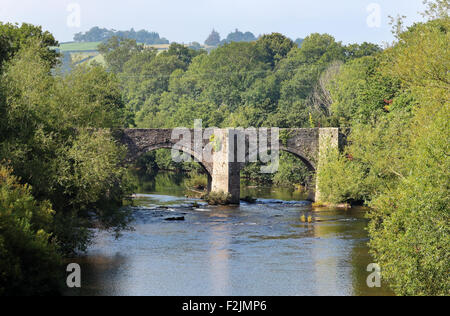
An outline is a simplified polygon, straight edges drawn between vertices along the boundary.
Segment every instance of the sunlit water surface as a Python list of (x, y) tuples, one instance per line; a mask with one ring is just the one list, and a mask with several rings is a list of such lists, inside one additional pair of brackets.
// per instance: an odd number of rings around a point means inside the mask
[[(312, 211), (310, 203), (302, 201), (303, 194), (282, 189), (244, 189), (243, 195), (250, 194), (259, 198), (256, 204), (243, 204), (239, 207), (208, 207), (197, 200), (184, 198), (185, 191), (181, 180), (167, 175), (159, 175), (154, 181), (142, 183), (135, 201), (133, 231), (126, 232), (117, 241), (112, 233), (98, 232), (94, 243), (85, 256), (76, 260), (82, 267), (82, 289), (68, 291), (66, 295), (165, 295), (188, 296), (231, 295), (262, 296), (297, 295), (390, 295), (386, 288), (371, 289), (366, 285), (367, 267), (372, 261), (368, 253), (365, 213), (363, 209)], [(313, 217), (313, 222), (308, 224), (301, 221), (302, 215)], [(184, 216), (185, 221), (167, 221)]]

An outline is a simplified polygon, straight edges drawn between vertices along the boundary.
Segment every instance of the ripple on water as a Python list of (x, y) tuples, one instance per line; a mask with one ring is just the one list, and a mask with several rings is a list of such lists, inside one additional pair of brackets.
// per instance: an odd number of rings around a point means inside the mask
[[(211, 207), (200, 200), (156, 194), (136, 194), (133, 211), (135, 231), (125, 232), (121, 239), (116, 240), (112, 234), (99, 232), (88, 254), (88, 265), (91, 270), (86, 276), (86, 295), (92, 287), (99, 291), (92, 294), (109, 295), (238, 295), (347, 295), (354, 292), (372, 294), (366, 291), (366, 268), (371, 259), (367, 256), (365, 225), (362, 215), (351, 211), (328, 211), (312, 213), (310, 201), (286, 201), (275, 199), (258, 199), (255, 204), (242, 203), (241, 207)], [(305, 214), (314, 216), (314, 223), (300, 223), (300, 217)], [(166, 222), (165, 218), (184, 216), (186, 221)], [(355, 253), (355, 244), (359, 250)]]

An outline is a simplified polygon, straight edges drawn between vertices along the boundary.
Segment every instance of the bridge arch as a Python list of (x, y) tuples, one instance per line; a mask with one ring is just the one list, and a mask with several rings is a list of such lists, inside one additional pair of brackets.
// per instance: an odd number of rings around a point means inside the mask
[[(206, 173), (208, 175), (209, 179), (212, 175), (213, 170), (211, 165), (202, 161), (202, 157), (192, 150), (188, 148), (182, 147), (176, 149), (190, 156), (195, 162), (199, 163), (199, 164)], [(136, 160), (141, 156), (149, 152), (155, 151), (161, 149), (167, 149), (171, 150), (174, 148), (174, 144), (170, 143), (161, 143), (157, 144), (153, 144), (147, 147), (142, 148), (139, 153), (133, 157)]]
[(293, 155), (304, 163), (310, 172), (316, 172), (316, 168), (315, 163), (310, 160), (311, 159), (306, 158), (306, 155), (298, 149), (281, 146), (279, 151), (283, 151), (289, 153)]
[[(280, 145), (279, 150), (281, 152), (286, 152), (291, 154), (303, 162), (310, 172), (316, 173), (316, 166), (314, 162), (310, 159), (308, 159), (304, 152), (298, 149), (289, 147), (283, 146)], [(252, 155), (256, 155), (259, 153), (255, 152), (249, 153), (248, 151), (245, 155), (245, 163), (241, 163), (241, 168), (243, 168), (250, 163), (250, 158), (248, 158)]]

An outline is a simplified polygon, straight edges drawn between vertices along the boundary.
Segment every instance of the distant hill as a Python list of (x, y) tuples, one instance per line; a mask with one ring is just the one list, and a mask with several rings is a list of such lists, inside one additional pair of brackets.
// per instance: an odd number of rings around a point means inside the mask
[(131, 30), (127, 31), (117, 31), (112, 29), (100, 28), (96, 26), (92, 28), (88, 31), (84, 33), (78, 33), (74, 35), (74, 42), (101, 42), (107, 40), (112, 37), (116, 36), (125, 38), (129, 39), (133, 39), (140, 43), (148, 45), (161, 44), (169, 44), (169, 40), (165, 38), (161, 38), (159, 34), (155, 32), (151, 32), (144, 30), (136, 31), (132, 28)]

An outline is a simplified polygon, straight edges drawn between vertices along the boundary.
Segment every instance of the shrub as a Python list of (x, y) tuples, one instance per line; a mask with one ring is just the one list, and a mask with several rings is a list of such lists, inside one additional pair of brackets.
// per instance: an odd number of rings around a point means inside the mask
[(212, 192), (202, 197), (204, 198), (201, 198), (210, 205), (227, 205), (231, 204), (232, 197), (231, 194), (222, 192)]

